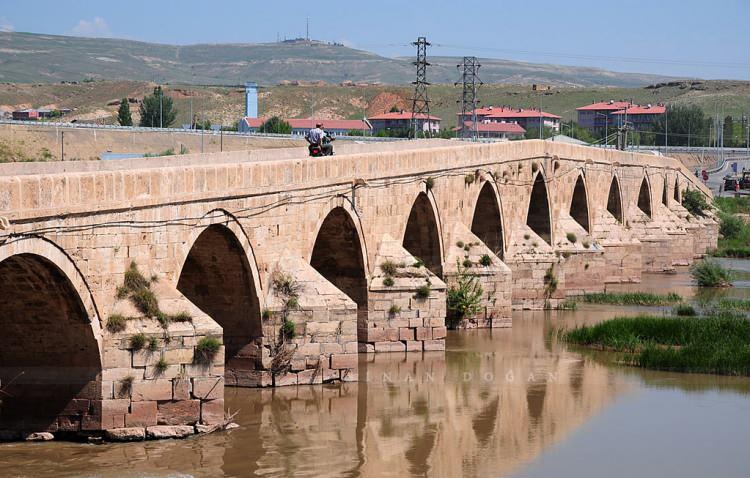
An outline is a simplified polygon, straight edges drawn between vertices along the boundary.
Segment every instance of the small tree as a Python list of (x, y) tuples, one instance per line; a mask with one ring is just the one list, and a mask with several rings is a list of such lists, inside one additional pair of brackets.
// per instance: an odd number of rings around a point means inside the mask
[(291, 134), (292, 128), (290, 124), (277, 116), (273, 116), (264, 122), (260, 127), (260, 131), (265, 133), (286, 134)]
[(145, 127), (168, 127), (173, 124), (176, 118), (177, 111), (174, 107), (172, 98), (163, 95), (162, 86), (156, 86), (152, 95), (146, 96), (140, 106), (140, 126)]
[(483, 294), (483, 290), (476, 275), (470, 273), (457, 261), (458, 272), (456, 280), (456, 285), (452, 285), (447, 292), (447, 298), (448, 326), (452, 328), (456, 327), (462, 319), (468, 318), (476, 315), (480, 310), (481, 299)]
[(120, 103), (118, 111), (118, 121), (121, 126), (133, 126), (132, 120), (131, 111), (130, 113), (129, 103), (127, 98), (123, 98)]

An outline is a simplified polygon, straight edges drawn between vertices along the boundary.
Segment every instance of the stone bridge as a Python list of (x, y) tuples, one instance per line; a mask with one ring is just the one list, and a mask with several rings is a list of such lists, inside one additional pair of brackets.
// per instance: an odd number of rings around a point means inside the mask
[(454, 324), (458, 327), (510, 327), (511, 309), (553, 307), (567, 295), (600, 290), (610, 282), (639, 282), (642, 271), (663, 272), (691, 262), (716, 244), (718, 227), (713, 217), (694, 217), (680, 203), (685, 189), (711, 194), (675, 159), (538, 141), (486, 144), (433, 141), (340, 145), (334, 158), (308, 159), (299, 148), (100, 162), (0, 164), (0, 325), (4, 342), (0, 348), (0, 430), (75, 433), (125, 428), (159, 437), (158, 425), (216, 425), (224, 422), (223, 385), (258, 387), (358, 380), (358, 352), (443, 350), (446, 342), (446, 290), (467, 272), (477, 277), (483, 289), (480, 313)]

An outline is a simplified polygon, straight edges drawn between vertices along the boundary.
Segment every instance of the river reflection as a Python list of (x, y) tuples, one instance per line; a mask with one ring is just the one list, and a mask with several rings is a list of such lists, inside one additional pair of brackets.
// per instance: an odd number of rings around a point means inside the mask
[[(69, 443), (0, 445), (0, 476), (441, 476), (603, 476), (700, 476), (699, 471), (713, 470), (714, 475), (731, 476), (744, 469), (750, 414), (750, 379), (661, 373), (618, 366), (590, 353), (570, 349), (555, 340), (555, 329), (600, 321), (618, 315), (639, 313), (646, 309), (592, 306), (573, 312), (520, 312), (514, 315), (513, 329), (449, 332), (446, 353), (362, 355), (360, 359), (360, 377), (367, 381), (326, 386), (255, 390), (226, 388), (227, 407), (236, 412), (240, 429), (189, 440), (93, 446)], [(658, 276), (659, 291), (690, 288), (685, 271), (673, 276)]]

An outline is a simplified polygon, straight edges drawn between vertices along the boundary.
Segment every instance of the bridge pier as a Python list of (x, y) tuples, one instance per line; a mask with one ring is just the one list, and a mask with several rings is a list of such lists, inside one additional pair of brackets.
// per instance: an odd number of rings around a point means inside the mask
[(479, 313), (473, 317), (466, 318), (455, 324), (449, 324), (453, 327), (462, 329), (473, 328), (501, 328), (510, 327), (512, 323), (511, 314), (512, 307), (511, 302), (512, 280), (510, 268), (477, 236), (462, 223), (457, 223), (449, 236), (446, 257), (445, 274), (447, 285), (457, 287), (459, 268), (467, 274), (473, 275), (483, 290)]
[(381, 239), (380, 248), (375, 260), (376, 268), (370, 285), (368, 307), (366, 322), (360, 325), (360, 352), (389, 352), (445, 350), (446, 284), (428, 269), (426, 265), (411, 254), (388, 234)]

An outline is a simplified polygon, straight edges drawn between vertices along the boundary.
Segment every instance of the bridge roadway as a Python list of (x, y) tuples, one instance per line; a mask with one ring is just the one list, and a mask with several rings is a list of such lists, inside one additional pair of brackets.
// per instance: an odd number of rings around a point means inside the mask
[(600, 290), (609, 282), (638, 282), (643, 271), (668, 272), (715, 247), (719, 228), (712, 216), (694, 217), (680, 204), (685, 189), (711, 192), (675, 159), (540, 141), (480, 144), (433, 140), (411, 142), (339, 145), (335, 157), (311, 159), (299, 148), (234, 152), (102, 162), (0, 164), (0, 327), (5, 332), (0, 354), (0, 379), (5, 386), (0, 419), (0, 430), (69, 433), (127, 429), (136, 436), (163, 425), (213, 425), (224, 421), (223, 386), (276, 386), (357, 380), (357, 353), (444, 350), (446, 330), (446, 291), (465, 270), (473, 274), (484, 289), (479, 313), (450, 324), (459, 328), (510, 326), (511, 309), (554, 307), (569, 294)]

